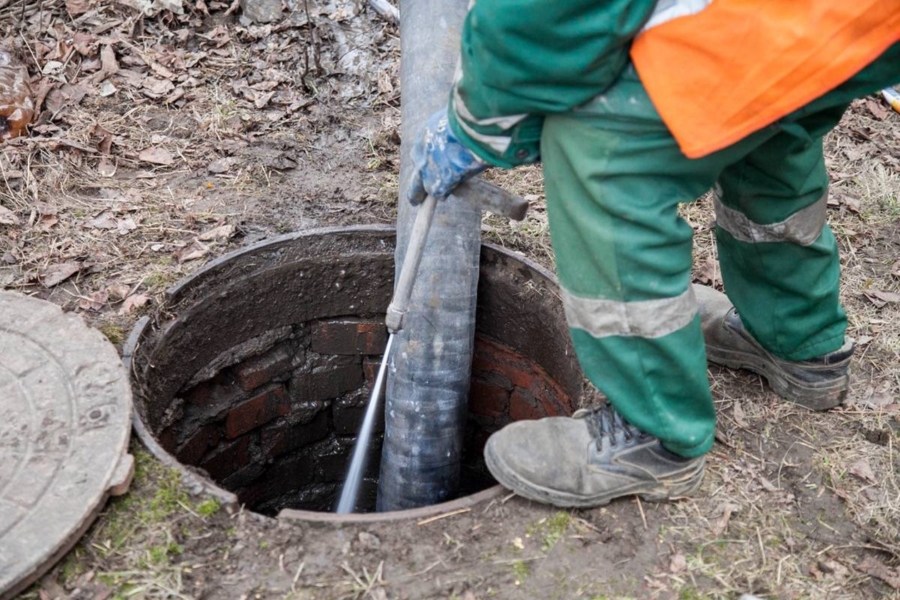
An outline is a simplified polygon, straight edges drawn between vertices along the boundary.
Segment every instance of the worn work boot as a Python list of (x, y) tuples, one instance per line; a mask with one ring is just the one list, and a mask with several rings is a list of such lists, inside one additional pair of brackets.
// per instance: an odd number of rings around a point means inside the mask
[(497, 481), (525, 498), (561, 507), (588, 507), (604, 505), (616, 498), (635, 494), (646, 500), (659, 501), (691, 494), (701, 484), (704, 468), (704, 457), (685, 459), (664, 449), (658, 439), (641, 431), (629, 424), (608, 405), (597, 408), (577, 411), (572, 417), (550, 417), (535, 421), (516, 421), (491, 436), (485, 448), (485, 457), (488, 468)]
[(765, 377), (772, 389), (781, 397), (812, 410), (820, 411), (832, 408), (842, 403), (846, 397), (849, 385), (849, 366), (854, 347), (848, 339), (840, 349), (817, 358), (794, 362), (781, 359), (771, 354), (755, 341), (743, 325), (737, 312), (725, 294), (705, 286), (694, 285), (709, 362), (732, 368), (747, 369)]

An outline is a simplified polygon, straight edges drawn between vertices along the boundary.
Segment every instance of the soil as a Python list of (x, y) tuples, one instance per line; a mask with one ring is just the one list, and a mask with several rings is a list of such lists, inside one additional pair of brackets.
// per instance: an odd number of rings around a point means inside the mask
[[(432, 522), (336, 527), (273, 520), (244, 510), (230, 513), (208, 498), (192, 496), (175, 476), (132, 442), (139, 469), (131, 493), (113, 501), (75, 549), (23, 597), (28, 598), (549, 598), (735, 598), (745, 593), (768, 598), (872, 598), (900, 595), (900, 461), (896, 449), (900, 436), (900, 233), (900, 117), (874, 96), (855, 103), (825, 145), (833, 182), (829, 218), (843, 250), (843, 295), (858, 348), (848, 405), (825, 414), (811, 414), (778, 400), (757, 376), (713, 368), (709, 372), (721, 424), (703, 487), (694, 498), (656, 506), (627, 499), (590, 511), (560, 511), (510, 496)], [(166, 287), (228, 250), (281, 233), (332, 224), (391, 223), (396, 213), (399, 132), (398, 31), (359, 2), (337, 0), (288, 1), (284, 22), (262, 26), (241, 23), (238, 3), (155, 0), (141, 14), (136, 0), (115, 4), (84, 0), (0, 1), (0, 33), (16, 47), (30, 75), (40, 116), (28, 136), (5, 142), (0, 161), (0, 284), (79, 313), (118, 346), (139, 315), (152, 314)], [(485, 239), (510, 247), (552, 267), (540, 169), (528, 168), (489, 176), (532, 201), (533, 211), (522, 225), (485, 217)], [(696, 281), (719, 286), (709, 200), (703, 199), (682, 211), (696, 231)]]

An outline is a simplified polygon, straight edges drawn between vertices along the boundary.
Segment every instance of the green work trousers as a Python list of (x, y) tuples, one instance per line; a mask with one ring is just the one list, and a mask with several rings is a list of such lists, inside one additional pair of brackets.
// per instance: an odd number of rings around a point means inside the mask
[(693, 202), (713, 187), (717, 221), (716, 236), (724, 286), (751, 335), (772, 354), (794, 362), (836, 351), (843, 343), (847, 320), (838, 299), (839, 261), (837, 243), (825, 220), (828, 179), (823, 158), (822, 137), (836, 125), (851, 100), (900, 80), (900, 43), (850, 81), (788, 117), (719, 152), (693, 161), (685, 157), (655, 110), (634, 69), (629, 65), (610, 90), (571, 112), (546, 118), (541, 145), (551, 234), (565, 309), (574, 345), (585, 373), (630, 423), (659, 438), (668, 450), (689, 458), (708, 452), (713, 442), (715, 415), (707, 377), (705, 349), (695, 299), (691, 290), (692, 228), (676, 214), (679, 203)]

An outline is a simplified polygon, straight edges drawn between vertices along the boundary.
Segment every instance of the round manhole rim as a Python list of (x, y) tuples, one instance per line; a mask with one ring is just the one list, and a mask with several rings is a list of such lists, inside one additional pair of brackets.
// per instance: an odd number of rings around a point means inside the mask
[[(425, 520), (451, 513), (466, 513), (474, 506), (495, 500), (511, 493), (499, 484), (468, 495), (438, 504), (397, 511), (343, 514), (295, 509), (282, 509), (275, 518), (316, 524), (339, 525), (368, 524), (406, 520)], [(240, 255), (309, 237), (361, 233), (395, 235), (396, 231), (393, 226), (375, 224), (323, 227), (290, 233), (257, 242), (230, 252), (212, 261), (197, 271), (173, 285), (166, 293), (167, 299), (181, 295), (195, 280), (200, 280), (213, 270), (222, 266)], [(133, 425), (135, 432), (148, 451), (165, 465), (179, 472), (187, 486), (195, 493), (208, 495), (227, 507), (235, 508), (240, 504), (236, 495), (220, 486), (211, 479), (193, 471), (162, 446), (142, 420), (139, 411), (135, 410), (133, 414)], [(133, 358), (146, 328), (151, 322), (150, 317), (144, 316), (136, 323), (123, 347), (123, 360), (129, 375), (134, 372)], [(488, 243), (482, 245), (522, 263), (540, 274), (554, 284), (558, 281), (554, 274), (541, 265), (519, 253)]]

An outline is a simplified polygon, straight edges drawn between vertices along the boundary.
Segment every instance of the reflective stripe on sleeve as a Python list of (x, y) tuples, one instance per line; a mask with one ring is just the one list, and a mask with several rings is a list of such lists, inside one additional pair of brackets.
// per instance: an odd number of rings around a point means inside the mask
[(689, 324), (697, 313), (698, 308), (692, 287), (690, 285), (685, 292), (676, 297), (645, 301), (625, 302), (603, 299), (579, 297), (564, 289), (560, 290), (569, 327), (583, 330), (595, 338), (615, 336), (657, 338), (676, 332)]
[(458, 91), (458, 87), (454, 85), (453, 92), (453, 107), (460, 120), (464, 120), (471, 124), (483, 127), (496, 126), (505, 131), (514, 127), (528, 117), (528, 114), (522, 114), (502, 116), (482, 119), (476, 118), (469, 110), (462, 99)]
[(501, 155), (505, 154), (512, 141), (511, 136), (492, 136), (481, 134), (468, 125), (465, 119), (458, 119), (457, 122), (462, 129), (474, 140), (490, 148)]
[(804, 246), (808, 246), (815, 242), (821, 234), (826, 222), (827, 193), (814, 203), (798, 211), (783, 221), (769, 224), (758, 224), (737, 210), (726, 206), (721, 201), (720, 195), (717, 190), (714, 194), (714, 204), (716, 216), (716, 224), (738, 240), (748, 243), (765, 243), (786, 242)]
[(703, 10), (710, 4), (712, 0), (658, 0), (655, 8), (650, 18), (641, 31), (644, 31), (676, 18), (695, 14)]

